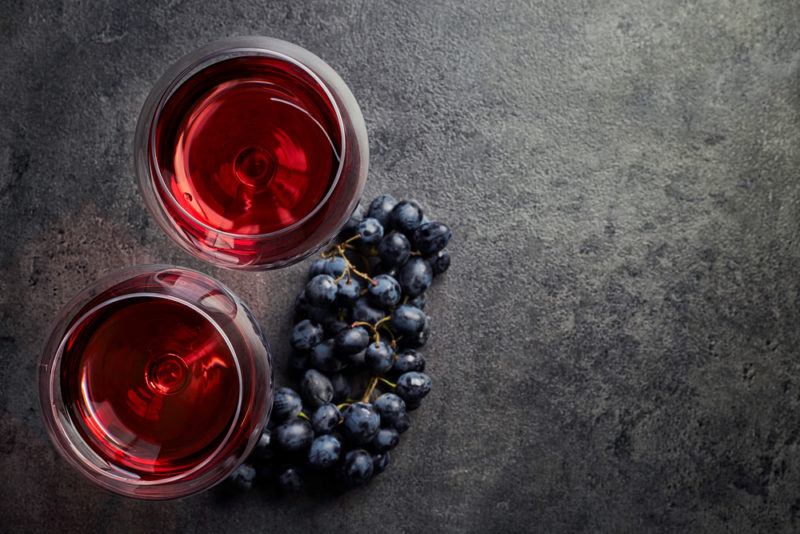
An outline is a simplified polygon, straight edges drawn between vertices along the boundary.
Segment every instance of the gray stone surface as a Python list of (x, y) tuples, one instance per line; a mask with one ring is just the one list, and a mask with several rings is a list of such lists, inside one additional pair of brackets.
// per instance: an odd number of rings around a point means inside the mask
[[(285, 2), (5, 1), (0, 6), (0, 401), (0, 531), (97, 532), (419, 532), (428, 531), (521, 532), (775, 532), (800, 530), (800, 351), (800, 180), (800, 4), (795, 0), (647, 0), (498, 2)], [(318, 53), (344, 76), (363, 107), (373, 152), (368, 194), (412, 195), (455, 229), (453, 269), (432, 291), (433, 337), (426, 350), (435, 387), (386, 473), (369, 486), (340, 498), (271, 500), (257, 491), (226, 503), (210, 492), (175, 502), (145, 503), (115, 497), (90, 487), (57, 458), (44, 433), (38, 412), (35, 368), (49, 323), (71, 295), (109, 269), (135, 263), (168, 262), (200, 268), (222, 279), (252, 305), (271, 333), (280, 367), (286, 355), (290, 303), (302, 280), (304, 265), (259, 275), (212, 270), (178, 251), (148, 218), (134, 184), (131, 150), (135, 119), (150, 87), (171, 61), (217, 36), (261, 34), (292, 40)]]

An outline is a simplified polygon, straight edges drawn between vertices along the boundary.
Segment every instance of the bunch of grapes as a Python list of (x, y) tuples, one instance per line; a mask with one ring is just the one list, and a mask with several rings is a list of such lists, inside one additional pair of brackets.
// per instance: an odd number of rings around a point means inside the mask
[(447, 225), (427, 219), (418, 203), (412, 200), (398, 201), (389, 194), (375, 198), (366, 210), (359, 206), (341, 231), (336, 243), (311, 264), (307, 285), (296, 299), (290, 370), (299, 381), (299, 388), (282, 387), (276, 391), (270, 422), (249, 459), (234, 472), (229, 482), (241, 488), (250, 488), (258, 477), (271, 480), (283, 491), (297, 491), (309, 477), (331, 477), (344, 489), (364, 484), (387, 467), (390, 452), (410, 425), (409, 411), (417, 409), (431, 388), (431, 379), (425, 372), (425, 357), (417, 350), (427, 342), (430, 331), (429, 317), (425, 314), (426, 292), (436, 275), (446, 272), (451, 262), (446, 247), (452, 235)]

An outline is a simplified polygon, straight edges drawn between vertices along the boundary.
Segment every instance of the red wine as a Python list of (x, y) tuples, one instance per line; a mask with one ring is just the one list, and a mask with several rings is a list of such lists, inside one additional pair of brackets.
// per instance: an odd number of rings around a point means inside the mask
[(278, 231), (292, 225), (310, 214), (331, 189), (339, 169), (341, 134), (337, 112), (323, 88), (308, 72), (291, 62), (273, 57), (253, 55), (222, 60), (202, 69), (184, 81), (166, 101), (156, 121), (155, 151), (160, 173), (166, 188), (158, 190), (171, 218), (208, 244), (208, 228), (245, 237)]
[(60, 379), (65, 404), (78, 431), (97, 454), (108, 462), (143, 479), (159, 479), (186, 472), (199, 465), (226, 440), (239, 409), (240, 375), (228, 341), (209, 318), (189, 305), (162, 295), (133, 293), (107, 302), (81, 319), (65, 341)]

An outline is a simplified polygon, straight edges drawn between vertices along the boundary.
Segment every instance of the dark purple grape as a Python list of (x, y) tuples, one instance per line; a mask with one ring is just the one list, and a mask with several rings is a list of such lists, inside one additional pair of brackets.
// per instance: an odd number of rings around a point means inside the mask
[(401, 299), (402, 293), (400, 285), (395, 278), (386, 274), (380, 274), (373, 278), (374, 283), (368, 284), (368, 295), (372, 302), (377, 306), (386, 309), (391, 308), (397, 305)]
[(295, 350), (302, 351), (307, 351), (311, 349), (320, 342), (322, 341), (324, 333), (323, 329), (317, 324), (305, 319), (295, 325), (292, 332), (290, 344)]
[(303, 485), (302, 475), (299, 469), (295, 467), (286, 467), (277, 475), (277, 483), (280, 490), (284, 493), (293, 493), (299, 491)]
[(378, 415), (370, 404), (362, 402), (358, 402), (348, 406), (345, 410), (344, 414), (344, 421), (342, 430), (347, 440), (351, 443), (357, 445), (363, 445), (368, 443), (373, 439), (379, 428), (380, 423), (380, 419)]
[(399, 375), (410, 371), (416, 371), (420, 372), (424, 371), (426, 362), (422, 354), (413, 349), (404, 349), (397, 352), (391, 371)]
[(327, 274), (326, 270), (327, 264), (327, 259), (321, 258), (313, 261), (309, 269), (308, 276), (309, 280), (320, 274)]
[(376, 219), (382, 225), (387, 228), (390, 213), (397, 204), (397, 200), (392, 195), (384, 194), (374, 199), (371, 203), (367, 212), (367, 216)]
[(383, 266), (390, 267), (398, 267), (403, 265), (410, 257), (411, 247), (409, 240), (404, 234), (397, 232), (392, 232), (383, 237), (377, 248), (378, 255)]
[(394, 333), (401, 336), (412, 336), (417, 334), (422, 331), (427, 321), (427, 317), (423, 311), (417, 308), (406, 304), (395, 309), (391, 316), (390, 325)]
[(336, 296), (337, 286), (333, 277), (326, 274), (320, 274), (311, 279), (307, 284), (304, 290), (305, 297), (311, 305), (319, 307), (327, 307), (334, 303)]
[(430, 335), (430, 324), (429, 317), (426, 315), (422, 329), (418, 333), (404, 337), (398, 342), (402, 347), (415, 349), (424, 346)]
[(426, 258), (426, 259), (431, 266), (433, 275), (437, 276), (447, 271), (451, 262), (450, 253), (446, 250), (442, 250)]
[(410, 305), (418, 308), (423, 311), (426, 305), (427, 301), (426, 293), (421, 293), (415, 297), (410, 299), (406, 302), (409, 306)]
[(314, 323), (322, 325), (334, 313), (327, 306), (323, 307), (313, 306), (308, 300), (304, 290), (296, 297), (295, 304), (295, 314), (296, 320), (309, 319)]
[(343, 275), (347, 268), (347, 264), (344, 258), (340, 256), (332, 256), (329, 258), (327, 258), (325, 268), (325, 274), (329, 275), (335, 279)]
[(381, 426), (388, 427), (397, 428), (397, 423), (400, 422), (405, 415), (406, 411), (405, 403), (403, 399), (394, 393), (384, 393), (377, 398), (373, 404), (375, 411), (379, 414)]
[(333, 402), (343, 402), (351, 395), (351, 388), (349, 380), (341, 373), (334, 373), (329, 376), (334, 391), (333, 396)]
[(352, 309), (352, 320), (355, 322), (366, 322), (374, 324), (385, 316), (384, 312), (380, 309), (373, 306), (366, 297), (360, 297), (355, 303)]
[(370, 341), (370, 333), (362, 326), (357, 326), (341, 330), (334, 338), (334, 348), (337, 354), (341, 356), (346, 356), (357, 353), (366, 348)]
[(342, 480), (347, 487), (354, 487), (359, 486), (367, 482), (371, 477), (373, 473), (373, 464), (372, 455), (361, 449), (356, 449), (348, 452), (345, 456), (340, 472), (340, 476)]
[(301, 390), (303, 397), (308, 404), (313, 407), (317, 407), (331, 401), (333, 397), (333, 387), (329, 379), (323, 374), (314, 369), (309, 369), (305, 373), (301, 382)]
[(393, 209), (389, 216), (389, 225), (394, 229), (402, 232), (408, 236), (413, 234), (414, 231), (420, 226), (423, 215), (420, 205), (415, 200), (404, 200), (397, 203)]
[(350, 367), (354, 368), (355, 370), (363, 368), (365, 364), (364, 362), (365, 358), (366, 349), (354, 354), (347, 357)]
[(380, 453), (378, 454), (373, 454), (372, 458), (373, 460), (373, 476), (381, 473), (385, 470), (389, 463), (389, 453)]
[(228, 484), (239, 491), (246, 491), (251, 489), (256, 477), (256, 470), (252, 466), (245, 464), (241, 464), (236, 469), (228, 478)]
[(398, 378), (395, 393), (406, 401), (407, 408), (409, 402), (419, 401), (427, 395), (431, 389), (432, 385), (430, 377), (424, 373), (412, 371), (405, 373)]
[(329, 434), (342, 420), (342, 416), (340, 410), (333, 404), (327, 403), (319, 406), (314, 412), (311, 418), (312, 427), (316, 435)]
[(315, 469), (320, 470), (328, 468), (334, 465), (339, 459), (341, 452), (341, 444), (336, 437), (329, 435), (323, 435), (316, 438), (312, 443), (308, 455), (308, 462), (309, 466)]
[(297, 418), (293, 418), (286, 422), (275, 428), (274, 433), (275, 446), (280, 450), (287, 453), (293, 453), (302, 452), (308, 449), (313, 438), (313, 431), (309, 423), (303, 419)]
[(357, 226), (357, 233), (360, 238), (360, 244), (367, 246), (373, 246), (378, 244), (383, 237), (384, 230), (383, 227), (379, 221), (373, 218), (366, 218)]
[(332, 317), (324, 323), (324, 328), (325, 334), (329, 337), (333, 337), (337, 334), (342, 330), (350, 327), (350, 323), (343, 320), (341, 320), (336, 317)]
[(300, 395), (292, 389), (287, 387), (281, 387), (275, 393), (273, 401), (273, 406), (271, 418), (275, 421), (280, 422), (297, 416), (302, 410), (302, 401)]
[(250, 456), (250, 458), (261, 461), (271, 459), (274, 455), (274, 450), (272, 447), (271, 432), (265, 429), (261, 434)]
[(382, 341), (370, 343), (366, 350), (364, 361), (366, 367), (371, 374), (379, 376), (387, 372), (392, 368), (393, 362), (393, 350), (385, 341), (381, 340)]
[(360, 279), (356, 277), (347, 276), (338, 281), (337, 286), (337, 304), (344, 307), (352, 306), (360, 296), (364, 288), (364, 286)]
[(431, 266), (425, 259), (416, 256), (409, 259), (401, 269), (399, 275), (399, 281), (405, 293), (412, 298), (425, 292), (431, 286), (433, 279), (433, 272)]
[(424, 256), (428, 256), (436, 253), (442, 250), (446, 247), (452, 236), (452, 232), (448, 226), (439, 222), (430, 222), (421, 225), (415, 230), (413, 240), (416, 249)]
[(309, 363), (311, 367), (325, 373), (331, 373), (339, 371), (345, 367), (345, 363), (336, 356), (334, 350), (334, 339), (328, 339), (316, 345), (311, 351), (309, 359)]
[(342, 227), (339, 234), (340, 240), (344, 240), (355, 234), (358, 225), (366, 217), (366, 210), (363, 205), (359, 203), (354, 210), (350, 217)]
[(374, 451), (380, 453), (387, 452), (396, 447), (399, 442), (400, 437), (398, 432), (393, 428), (381, 428), (376, 435), (371, 444)]

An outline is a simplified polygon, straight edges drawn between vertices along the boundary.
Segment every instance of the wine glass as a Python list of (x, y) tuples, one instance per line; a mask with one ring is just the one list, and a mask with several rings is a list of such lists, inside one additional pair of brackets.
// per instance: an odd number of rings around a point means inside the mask
[(329, 243), (354, 210), (364, 186), (368, 168), (368, 144), (364, 121), (355, 98), (339, 75), (316, 55), (292, 43), (264, 37), (237, 37), (214, 42), (187, 55), (167, 70), (151, 91), (139, 117), (135, 138), (135, 164), (139, 185), (149, 211), (168, 236), (190, 253), (217, 266), (247, 270), (263, 270), (295, 263)]
[(62, 310), (47, 342), (39, 368), (39, 389), (45, 428), (60, 454), (82, 474), (101, 487), (123, 495), (146, 499), (178, 498), (210, 487), (224, 479), (245, 459), (259, 438), (270, 411), (273, 385), (270, 355), (264, 333), (245, 304), (221, 283), (196, 271), (165, 265), (131, 267), (108, 275), (82, 291)]

